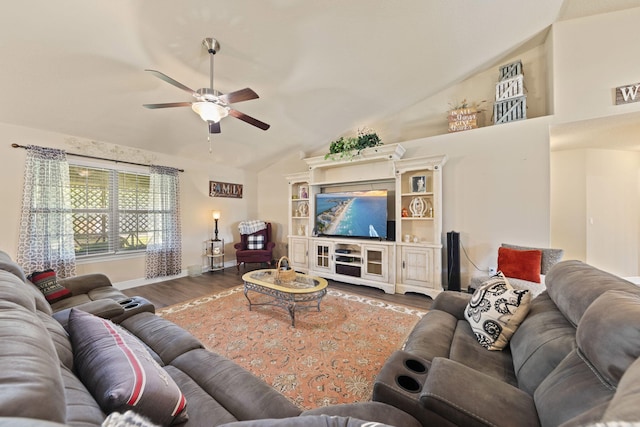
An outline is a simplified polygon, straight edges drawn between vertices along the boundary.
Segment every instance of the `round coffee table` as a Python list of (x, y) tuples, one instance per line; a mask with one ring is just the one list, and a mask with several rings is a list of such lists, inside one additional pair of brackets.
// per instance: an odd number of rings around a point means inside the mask
[[(281, 281), (276, 278), (276, 269), (263, 269), (245, 273), (242, 277), (244, 284), (244, 294), (249, 303), (249, 311), (253, 306), (264, 305), (273, 305), (285, 308), (289, 313), (293, 325), (295, 328), (295, 314), (296, 310), (307, 309), (316, 307), (320, 312), (320, 305), (322, 298), (326, 295), (328, 282), (325, 279), (300, 273), (296, 273), (295, 279), (291, 281)], [(272, 297), (269, 301), (260, 303), (252, 302), (249, 296), (249, 291), (255, 292)]]

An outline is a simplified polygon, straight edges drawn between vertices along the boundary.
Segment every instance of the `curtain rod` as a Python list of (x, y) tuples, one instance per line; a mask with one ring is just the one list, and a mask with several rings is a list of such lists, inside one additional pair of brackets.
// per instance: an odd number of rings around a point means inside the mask
[[(117, 160), (106, 158), (94, 156), (66, 152), (67, 155), (92, 159), (101, 160), (112, 161), (110, 162), (120, 163), (139, 166), (143, 166), (148, 167), (152, 165), (133, 162)], [(29, 147), (13, 143), (10, 145), (14, 148), (21, 148), (26, 149)], [(176, 169), (180, 172), (184, 172), (184, 169)]]

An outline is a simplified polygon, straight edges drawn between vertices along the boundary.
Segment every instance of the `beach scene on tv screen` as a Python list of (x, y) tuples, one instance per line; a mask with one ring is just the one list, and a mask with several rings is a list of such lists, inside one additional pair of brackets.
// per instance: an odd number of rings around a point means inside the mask
[(387, 224), (387, 190), (369, 190), (367, 191), (355, 191), (318, 194), (316, 198), (316, 227), (318, 234), (341, 236), (381, 238), (386, 238)]

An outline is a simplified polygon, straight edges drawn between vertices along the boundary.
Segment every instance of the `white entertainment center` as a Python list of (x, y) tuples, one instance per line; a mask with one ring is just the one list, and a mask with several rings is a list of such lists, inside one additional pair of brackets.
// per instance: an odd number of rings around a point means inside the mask
[[(358, 155), (348, 160), (326, 159), (322, 156), (305, 158), (309, 171), (287, 175), (289, 190), (288, 256), (294, 270), (343, 282), (380, 288), (387, 293), (415, 292), (434, 297), (442, 290), (441, 266), (442, 260), (442, 169), (447, 160), (445, 155), (403, 159), (406, 150), (399, 144), (390, 144), (365, 149)], [(340, 192), (346, 190), (385, 190), (389, 196), (387, 212), (387, 238), (361, 238), (330, 235), (316, 235), (316, 199), (318, 194)]]

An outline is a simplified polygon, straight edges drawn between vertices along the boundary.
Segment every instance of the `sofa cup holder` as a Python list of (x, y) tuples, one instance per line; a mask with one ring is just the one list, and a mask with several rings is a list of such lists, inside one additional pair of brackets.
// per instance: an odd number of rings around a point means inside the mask
[(396, 382), (399, 387), (404, 390), (413, 393), (418, 393), (421, 389), (421, 384), (414, 378), (407, 375), (398, 375), (396, 378)]
[(130, 303), (123, 306), (123, 307), (125, 310), (129, 310), (140, 306), (141, 304), (137, 302), (132, 302)]
[(130, 298), (123, 300), (119, 301), (119, 304), (123, 306), (125, 306), (134, 302), (135, 301), (131, 298)]
[(404, 366), (410, 371), (414, 372), (418, 374), (422, 374), (426, 372), (427, 371), (427, 367), (421, 362), (417, 360), (413, 359), (405, 359), (404, 362)]

